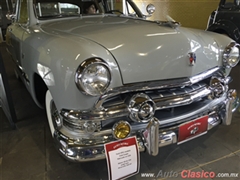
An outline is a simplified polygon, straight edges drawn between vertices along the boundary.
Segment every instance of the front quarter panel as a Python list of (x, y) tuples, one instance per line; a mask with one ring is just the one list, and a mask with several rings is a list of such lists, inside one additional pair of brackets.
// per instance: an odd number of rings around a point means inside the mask
[(117, 87), (123, 85), (117, 64), (109, 52), (101, 46), (91, 41), (78, 37), (71, 37), (71, 35), (66, 35), (59, 33), (53, 31), (51, 35), (46, 33), (38, 27), (34, 27), (27, 32), (24, 36), (24, 41), (23, 52), (25, 55), (23, 62), (23, 68), (29, 77), (31, 89), (30, 88), (35, 100), (33, 77), (34, 73), (39, 74), (45, 82), (52, 95), (56, 105), (59, 110), (63, 108), (72, 109), (88, 109), (92, 107), (97, 98), (81, 93), (77, 87), (74, 80), (76, 70), (83, 61), (91, 57), (98, 57), (107, 62), (111, 70), (112, 76), (112, 80), (109, 88)]

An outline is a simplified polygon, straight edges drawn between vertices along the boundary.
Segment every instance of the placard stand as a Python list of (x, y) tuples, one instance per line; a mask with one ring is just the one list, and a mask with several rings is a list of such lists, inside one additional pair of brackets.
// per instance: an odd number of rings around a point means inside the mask
[(15, 123), (17, 119), (16, 116), (15, 110), (12, 99), (10, 88), (8, 82), (7, 75), (5, 70), (3, 61), (2, 56), (0, 51), (0, 108), (1, 106), (12, 128), (15, 129), (16, 127)]

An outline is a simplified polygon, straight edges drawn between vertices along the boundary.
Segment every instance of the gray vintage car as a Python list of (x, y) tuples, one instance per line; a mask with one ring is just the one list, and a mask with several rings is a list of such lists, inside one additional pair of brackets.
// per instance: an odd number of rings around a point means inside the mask
[(229, 89), (229, 83), (233, 80), (229, 76), (230, 71), (239, 62), (239, 45), (226, 36), (211, 32), (181, 27), (179, 23), (168, 17), (163, 21), (152, 21), (148, 20), (149, 15), (154, 12), (154, 6), (150, 5), (145, 8), (149, 14), (143, 14), (135, 3), (131, 0), (94, 0), (94, 13), (87, 14), (87, 7), (90, 3), (89, 0), (17, 0), (16, 11), (8, 15), (12, 20), (12, 24), (8, 27), (6, 37), (7, 49), (11, 55), (16, 65), (16, 73), (23, 81), (37, 105), (42, 108), (46, 108), (47, 116), (52, 136), (60, 153), (69, 160), (81, 162), (102, 159), (106, 157), (104, 150), (104, 144), (134, 136), (136, 137), (138, 146), (140, 152), (146, 151), (151, 155), (157, 155), (160, 147), (176, 143), (180, 144), (204, 134), (219, 124), (231, 125), (232, 114), (239, 106), (236, 89)]

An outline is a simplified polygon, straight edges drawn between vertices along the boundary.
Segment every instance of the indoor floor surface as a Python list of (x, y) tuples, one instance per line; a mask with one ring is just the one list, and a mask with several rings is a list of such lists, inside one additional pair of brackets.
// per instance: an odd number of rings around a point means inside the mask
[[(53, 144), (44, 110), (40, 109), (36, 106), (22, 82), (16, 79), (13, 69), (13, 64), (5, 50), (5, 44), (0, 44), (1, 52), (4, 62), (13, 101), (17, 117), (16, 128), (14, 131), (11, 127), (1, 107), (0, 110), (0, 180), (108, 180), (108, 172), (106, 160), (97, 161), (82, 163), (75, 163), (65, 160), (56, 150)], [(183, 179), (180, 174), (184, 170), (190, 170), (187, 172), (213, 172), (217, 175), (224, 176), (228, 174), (235, 177), (228, 178), (226, 177), (215, 177), (212, 179), (232, 180), (240, 180), (240, 113), (238, 109), (234, 114), (231, 126), (219, 126), (210, 131), (206, 134), (189, 142), (179, 145), (171, 145), (166, 147), (160, 148), (158, 156), (150, 156), (146, 153), (141, 153), (140, 158), (140, 169), (138, 174), (129, 178), (131, 180), (174, 179)], [(231, 84), (231, 87), (237, 89), (240, 94), (240, 65), (237, 65), (231, 73), (234, 80)], [(201, 178), (204, 179), (211, 179), (213, 178)], [(147, 177), (145, 176), (154, 176), (155, 177)]]

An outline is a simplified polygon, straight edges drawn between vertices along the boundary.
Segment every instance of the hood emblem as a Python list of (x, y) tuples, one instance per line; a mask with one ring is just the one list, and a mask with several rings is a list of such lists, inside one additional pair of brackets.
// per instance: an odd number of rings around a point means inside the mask
[(189, 64), (190, 66), (194, 66), (196, 62), (196, 54), (194, 53), (188, 53), (189, 59)]

